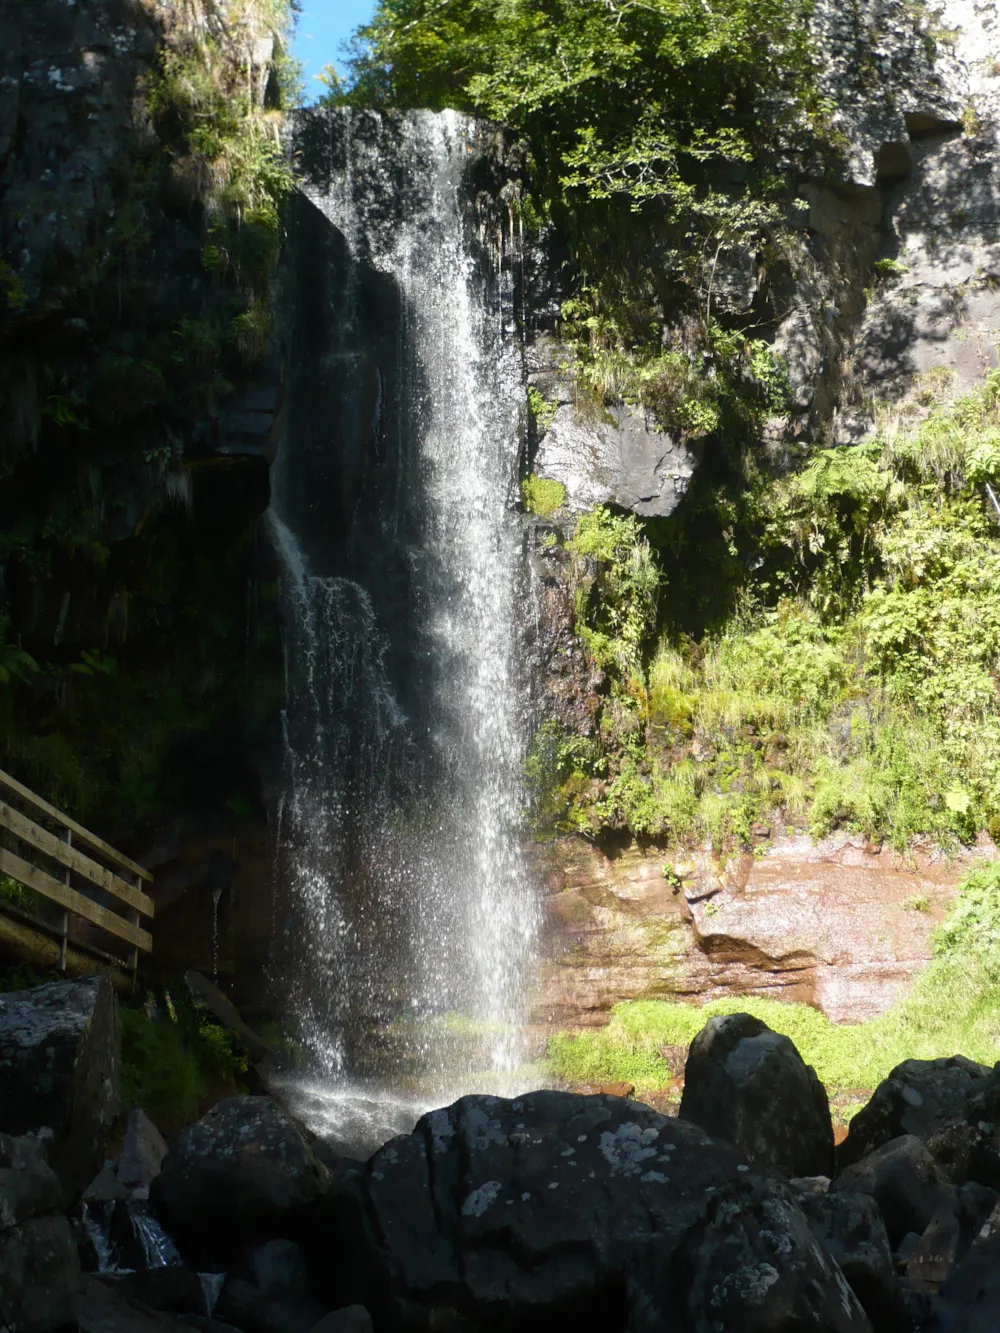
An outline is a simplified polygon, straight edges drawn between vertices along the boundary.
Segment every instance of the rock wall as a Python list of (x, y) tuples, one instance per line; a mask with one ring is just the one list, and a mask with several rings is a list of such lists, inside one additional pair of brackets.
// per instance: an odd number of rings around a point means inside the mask
[(840, 833), (815, 843), (806, 835), (776, 837), (762, 856), (745, 855), (724, 860), (704, 850), (682, 859), (658, 849), (632, 845), (613, 857), (582, 839), (567, 837), (533, 847), (536, 870), (548, 888), (533, 1019), (540, 1032), (604, 1023), (613, 1004), (636, 999), (712, 1000), (728, 994), (755, 994), (815, 1005), (836, 1022), (858, 1022), (887, 1011), (931, 958), (933, 929), (946, 917), (958, 883), (974, 858), (998, 855), (988, 842), (952, 860), (928, 847), (917, 847), (907, 856), (867, 846), (859, 836)]
[[(281, 369), (267, 333), (265, 262), (248, 277), (247, 260), (225, 252), (224, 194), (243, 165), (214, 168), (191, 150), (185, 122), (196, 81), (207, 69), (223, 102), (234, 77), (250, 104), (241, 111), (259, 141), (277, 134), (275, 5), (218, 0), (99, 0), (87, 4), (34, 0), (0, 7), (0, 654), (13, 679), (0, 697), (0, 763), (170, 878), (157, 922), (166, 967), (178, 952), (212, 970), (212, 912), (222, 904), (224, 954), (246, 932), (231, 890), (239, 872), (256, 874), (255, 898), (265, 897), (267, 872), (256, 849), (264, 841), (268, 756), (281, 687), (272, 556), (256, 526), (269, 500), (269, 472), (281, 399)], [(184, 896), (199, 906), (179, 916), (176, 904)], [(251, 949), (254, 969), (263, 962), (263, 945)]]
[[(847, 8), (820, 0), (811, 19), (821, 54), (822, 88), (832, 109), (828, 135), (833, 151), (806, 155), (808, 162), (784, 163), (794, 244), (768, 272), (763, 264), (747, 277), (746, 304), (760, 309), (789, 372), (793, 399), (787, 419), (770, 423), (765, 437), (772, 446), (802, 438), (830, 443), (851, 443), (871, 434), (877, 414), (916, 417), (938, 400), (968, 391), (997, 360), (1000, 296), (997, 286), (1000, 238), (1000, 27), (993, 6), (953, 0), (932, 11), (898, 0), (872, 0)], [(698, 462), (699, 451), (659, 433), (638, 408), (602, 414), (566, 373), (568, 354), (545, 335), (528, 348), (529, 381), (548, 404), (532, 465), (538, 475), (564, 483), (571, 511), (609, 502), (644, 516), (666, 517), (678, 506)], [(529, 287), (538, 287), (541, 327), (551, 327), (551, 284), (529, 266)]]

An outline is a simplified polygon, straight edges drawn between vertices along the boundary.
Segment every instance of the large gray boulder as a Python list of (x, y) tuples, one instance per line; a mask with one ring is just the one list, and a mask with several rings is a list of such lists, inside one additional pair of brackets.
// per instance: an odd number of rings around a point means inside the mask
[(16, 1135), (39, 1131), (50, 1136), (49, 1159), (70, 1194), (81, 1192), (103, 1163), (109, 1133), (120, 1112), (121, 1039), (117, 1000), (111, 983), (103, 977), (54, 983), (0, 996), (0, 1132)]
[(72, 1321), (76, 1283), (81, 1275), (78, 1256), (67, 1218), (53, 1215), (61, 1205), (64, 1188), (48, 1164), (39, 1141), (29, 1136), (14, 1138), (0, 1133), (0, 1328), (13, 1333), (43, 1333)]
[(848, 1136), (837, 1150), (838, 1164), (843, 1167), (853, 1164), (892, 1140), (905, 1135), (914, 1135), (925, 1142), (948, 1122), (964, 1118), (967, 1102), (971, 1094), (981, 1088), (992, 1073), (991, 1069), (960, 1056), (927, 1061), (913, 1059), (902, 1062), (878, 1086), (866, 1106), (852, 1119)]
[(686, 1064), (684, 1089), (679, 1114), (681, 1119), (695, 1123), (710, 1134), (734, 1144), (759, 1171), (780, 1171), (790, 1176), (832, 1176), (834, 1159), (833, 1131), (826, 1093), (812, 1068), (805, 1065), (791, 1040), (770, 1030), (763, 1022), (745, 1013), (711, 1018), (692, 1043)]
[(685, 1317), (684, 1328), (692, 1333), (779, 1333), (793, 1329), (798, 1333), (870, 1333), (871, 1324), (836, 1262), (817, 1239), (794, 1198), (773, 1184), (753, 1179), (735, 1182), (711, 1200), (705, 1215), (688, 1233), (673, 1260), (674, 1278)]
[[(351, 1272), (370, 1272), (365, 1302), (378, 1325), (406, 1318), (423, 1328), (460, 1315), (474, 1326), (623, 1328), (631, 1317), (633, 1329), (681, 1327), (697, 1303), (698, 1249), (690, 1250), (688, 1286), (673, 1286), (674, 1256), (694, 1226), (702, 1222), (713, 1199), (752, 1174), (742, 1156), (729, 1145), (712, 1141), (700, 1128), (663, 1116), (642, 1105), (612, 1096), (538, 1092), (514, 1099), (471, 1096), (423, 1117), (412, 1134), (393, 1139), (367, 1163), (354, 1206), (328, 1234), (337, 1237), (337, 1255)], [(848, 1302), (852, 1317), (835, 1328), (867, 1330), (868, 1324), (832, 1262), (820, 1258), (804, 1217), (779, 1186), (758, 1182), (757, 1203), (781, 1198), (774, 1207), (813, 1257), (782, 1281), (789, 1309), (807, 1298), (796, 1285), (817, 1280), (823, 1301)], [(706, 1265), (724, 1268), (730, 1242), (719, 1232)], [(334, 1211), (344, 1203), (335, 1191), (324, 1206)], [(760, 1232), (750, 1244), (766, 1248), (769, 1240)], [(743, 1255), (747, 1241), (735, 1240), (733, 1255)], [(738, 1297), (727, 1306), (734, 1320)]]
[(62, 1188), (59, 1180), (49, 1165), (42, 1147), (38, 1140), (31, 1136), (13, 1137), (0, 1133), (0, 1233), (35, 1217), (59, 1210), (62, 1199)]
[(177, 1239), (209, 1255), (239, 1245), (244, 1238), (266, 1232), (278, 1235), (330, 1185), (329, 1171), (315, 1155), (296, 1121), (275, 1101), (265, 1096), (237, 1096), (218, 1103), (206, 1116), (174, 1138), (160, 1171), (152, 1183), (151, 1200)]
[(154, 1178), (158, 1175), (167, 1151), (167, 1146), (161, 1134), (145, 1112), (133, 1107), (128, 1116), (122, 1150), (117, 1166), (116, 1179), (125, 1189), (138, 1190), (148, 1190)]

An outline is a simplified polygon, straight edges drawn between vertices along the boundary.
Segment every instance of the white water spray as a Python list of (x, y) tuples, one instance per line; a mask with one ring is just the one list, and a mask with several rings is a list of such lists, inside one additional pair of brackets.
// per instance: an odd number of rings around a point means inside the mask
[(405, 557), (410, 612), (418, 625), (417, 679), (404, 682), (421, 699), (420, 727), (402, 715), (385, 664), (397, 627), (376, 617), (370, 592), (347, 578), (314, 576), (300, 543), (287, 483), (296, 466), (296, 439), (288, 438), (276, 481), (272, 529), (284, 569), (283, 598), (288, 626), (287, 774), (281, 812), (281, 863), (298, 933), (295, 993), (305, 1039), (326, 1074), (344, 1072), (347, 1028), (362, 1014), (390, 1078), (419, 1064), (452, 1092), (470, 1089), (478, 1059), (501, 1090), (519, 1064), (523, 993), (536, 927), (537, 905), (519, 847), (526, 710), (518, 667), (520, 625), (530, 617), (518, 517), (510, 502), (516, 492), (521, 371), (497, 279), (476, 256), (462, 202), (463, 179), (475, 144), (475, 125), (455, 112), (419, 113), (383, 120), (372, 113), (333, 112), (326, 121), (343, 165), (328, 184), (305, 192), (346, 244), (351, 263), (390, 279), (399, 301), (398, 370), (388, 390), (379, 368), (375, 416), (392, 413), (400, 435), (392, 492), (363, 540), (398, 544)]

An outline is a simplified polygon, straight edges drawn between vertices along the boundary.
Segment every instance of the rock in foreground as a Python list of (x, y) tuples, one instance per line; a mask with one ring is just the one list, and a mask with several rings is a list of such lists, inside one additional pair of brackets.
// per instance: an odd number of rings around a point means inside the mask
[(686, 1066), (680, 1118), (697, 1124), (708, 1133), (735, 1145), (759, 1171), (779, 1171), (791, 1177), (829, 1176), (833, 1173), (834, 1139), (827, 1095), (813, 1069), (805, 1064), (791, 1040), (770, 1030), (762, 1021), (745, 1013), (711, 1018), (692, 1043)]
[(237, 1096), (218, 1103), (204, 1118), (184, 1131), (173, 1141), (151, 1191), (155, 1205), (178, 1240), (201, 1254), (222, 1254), (249, 1236), (277, 1235), (329, 1186), (329, 1173), (313, 1153), (298, 1123), (282, 1108), (267, 1096)]
[(0, 1132), (18, 1135), (29, 1132), (50, 1131), (49, 1159), (70, 1194), (81, 1192), (103, 1163), (109, 1131), (120, 1111), (120, 1029), (116, 996), (110, 982), (101, 977), (49, 984), (0, 996)]
[[(803, 1260), (784, 1265), (779, 1305), (795, 1311), (811, 1301), (844, 1312), (834, 1323), (801, 1326), (864, 1333), (871, 1327), (833, 1262), (812, 1237), (805, 1218), (783, 1186), (757, 1180), (737, 1150), (712, 1140), (700, 1129), (615, 1097), (539, 1091), (514, 1100), (472, 1096), (423, 1117), (412, 1134), (390, 1141), (367, 1165), (360, 1185), (362, 1226), (353, 1228), (354, 1268), (374, 1273), (367, 1301), (379, 1326), (409, 1321), (415, 1327), (435, 1327), (457, 1314), (479, 1326), (525, 1329), (684, 1329), (699, 1284), (730, 1264), (765, 1263), (769, 1245)], [(754, 1293), (735, 1285), (718, 1329), (771, 1328), (757, 1319)], [(741, 1179), (748, 1181), (761, 1221), (750, 1236), (741, 1202), (720, 1203)], [(688, 1256), (678, 1285), (670, 1275), (683, 1248)], [(709, 1227), (711, 1239), (691, 1240), (698, 1226)]]

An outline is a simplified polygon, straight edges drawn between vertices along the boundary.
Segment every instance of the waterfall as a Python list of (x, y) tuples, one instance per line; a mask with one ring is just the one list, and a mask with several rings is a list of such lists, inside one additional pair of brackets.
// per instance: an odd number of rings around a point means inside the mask
[(518, 1029), (538, 910), (519, 846), (526, 715), (519, 635), (530, 614), (516, 496), (523, 377), (512, 328), (510, 278), (481, 250), (470, 220), (467, 172), (476, 158), (476, 124), (459, 114), (312, 111), (301, 116), (296, 147), (308, 181), (293, 213), (285, 291), (290, 366), (286, 428), (275, 476), (271, 529), (281, 561), (287, 684), (284, 793), (279, 814), (278, 883), (285, 917), (283, 962), (290, 1003), (317, 1071), (327, 1076), (428, 1080), (450, 1091), (508, 1084), (522, 1058)]

